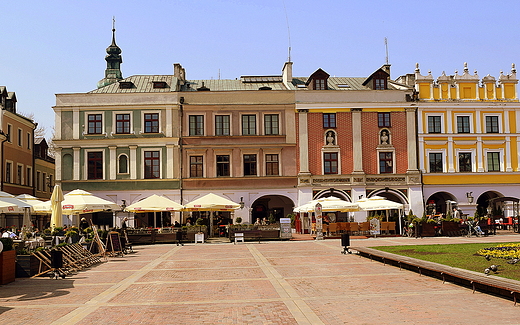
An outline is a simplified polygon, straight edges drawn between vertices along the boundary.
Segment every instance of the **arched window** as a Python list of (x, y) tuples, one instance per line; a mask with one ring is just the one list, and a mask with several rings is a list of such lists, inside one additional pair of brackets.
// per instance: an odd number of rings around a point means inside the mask
[(128, 158), (125, 154), (121, 154), (119, 157), (118, 162), (118, 173), (123, 174), (129, 173), (128, 172)]

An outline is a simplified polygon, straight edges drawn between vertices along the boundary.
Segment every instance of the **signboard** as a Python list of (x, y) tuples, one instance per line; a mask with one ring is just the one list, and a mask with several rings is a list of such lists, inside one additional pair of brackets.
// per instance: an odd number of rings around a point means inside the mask
[(291, 223), (291, 219), (289, 218), (280, 218), (280, 238), (284, 239), (288, 239), (292, 238)]
[(322, 233), (323, 228), (322, 209), (322, 205), (318, 202), (315, 207), (316, 227), (316, 239), (319, 240), (323, 239), (323, 231)]
[(372, 218), (370, 221), (370, 233), (373, 235), (377, 235), (381, 233), (380, 230), (380, 220), (376, 218)]
[(120, 235), (118, 232), (109, 232), (107, 237), (106, 252), (112, 255), (123, 255), (123, 250), (121, 242)]

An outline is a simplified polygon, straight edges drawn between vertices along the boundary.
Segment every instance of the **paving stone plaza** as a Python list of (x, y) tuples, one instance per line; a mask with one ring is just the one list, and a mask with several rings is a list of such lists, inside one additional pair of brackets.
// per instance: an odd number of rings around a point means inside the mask
[[(520, 305), (515, 306), (511, 300), (479, 292), (472, 293), (470, 289), (369, 260), (358, 255), (341, 255), (340, 239), (320, 240), (251, 243), (189, 244), (182, 246), (164, 244), (135, 247), (135, 253), (121, 257), (109, 258), (108, 262), (90, 268), (62, 280), (17, 278), (15, 282), (0, 287), (0, 324), (267, 324), (519, 324)], [(514, 234), (490, 237), (470, 238), (465, 237), (399, 238), (352, 239), (352, 246), (440, 244), (475, 242), (517, 242), (520, 237)]]

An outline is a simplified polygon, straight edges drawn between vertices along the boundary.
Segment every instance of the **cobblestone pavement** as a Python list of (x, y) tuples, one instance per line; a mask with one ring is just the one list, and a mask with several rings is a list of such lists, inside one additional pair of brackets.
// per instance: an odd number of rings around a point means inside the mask
[[(204, 244), (137, 246), (135, 253), (115, 258), (62, 280), (52, 280), (48, 278), (18, 279), (13, 283), (0, 287), (0, 324), (252, 324), (487, 324), (519, 324), (520, 304), (515, 307), (510, 300), (478, 292), (411, 272), (369, 260), (358, 256), (341, 254), (340, 239), (319, 241), (301, 241), (228, 244)], [(362, 246), (463, 243), (468, 242), (520, 242), (520, 235), (506, 235), (486, 238), (387, 238), (353, 239), (351, 246)]]

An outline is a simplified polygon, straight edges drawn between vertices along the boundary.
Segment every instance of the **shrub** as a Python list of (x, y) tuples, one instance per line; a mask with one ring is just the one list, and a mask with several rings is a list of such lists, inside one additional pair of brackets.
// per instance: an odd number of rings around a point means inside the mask
[(2, 241), (3, 247), (3, 251), (8, 251), (13, 250), (13, 243), (14, 243), (12, 238), (0, 238), (1, 243)]

